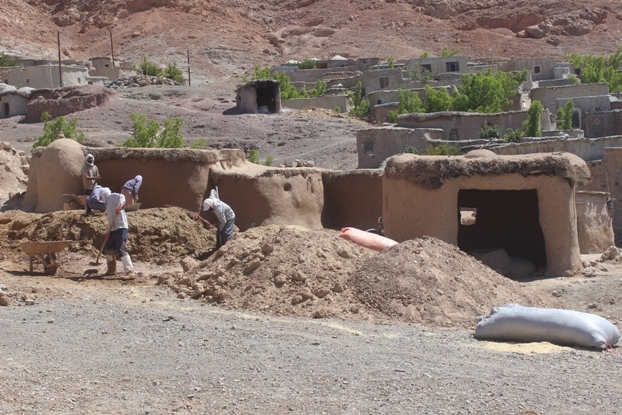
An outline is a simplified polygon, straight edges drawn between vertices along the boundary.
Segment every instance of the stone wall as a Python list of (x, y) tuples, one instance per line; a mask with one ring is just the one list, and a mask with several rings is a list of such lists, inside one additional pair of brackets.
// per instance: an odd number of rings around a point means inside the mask
[(443, 135), (442, 131), (438, 129), (415, 129), (392, 127), (383, 127), (357, 131), (357, 142), (358, 164), (359, 169), (380, 167), (383, 161), (396, 154), (403, 152), (406, 147), (410, 146), (422, 151), (428, 148), (430, 144), (430, 140), (441, 140)]

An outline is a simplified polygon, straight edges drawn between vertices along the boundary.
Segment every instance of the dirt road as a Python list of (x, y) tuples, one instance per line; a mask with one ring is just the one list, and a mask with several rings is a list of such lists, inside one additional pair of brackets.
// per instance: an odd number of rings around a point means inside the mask
[(0, 339), (0, 409), (1, 413), (74, 414), (267, 414), (284, 413), (307, 414), (541, 414), (621, 413), (622, 395), (617, 379), (622, 372), (622, 357), (616, 353), (557, 347), (549, 344), (514, 345), (473, 340), (471, 330), (442, 331), (398, 323), (385, 324), (265, 316), (226, 310), (188, 299), (179, 301), (172, 292), (148, 279), (123, 285), (117, 281), (89, 280), (80, 282), (56, 277), (20, 276), (0, 270), (0, 286), (32, 290), (37, 298), (33, 306), (16, 305), (0, 308), (2, 335)]

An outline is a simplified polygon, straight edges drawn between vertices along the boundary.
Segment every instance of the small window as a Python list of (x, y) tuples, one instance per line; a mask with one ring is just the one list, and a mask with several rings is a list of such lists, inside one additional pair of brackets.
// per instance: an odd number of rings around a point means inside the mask
[(9, 116), (10, 110), (9, 103), (4, 103), (4, 108), (5, 116)]
[(465, 226), (471, 226), (476, 224), (477, 210), (477, 208), (469, 207), (460, 207), (460, 225)]
[(106, 69), (108, 66), (109, 68), (109, 64), (105, 64)]
[(389, 81), (388, 77), (381, 77), (379, 78), (380, 88), (383, 89), (389, 87)]
[(6, 84), (8, 84), (8, 79), (5, 79), (4, 82)]
[(374, 141), (370, 140), (368, 141), (363, 142), (362, 146), (365, 153), (370, 153), (374, 151)]
[(581, 74), (581, 68), (575, 68), (574, 71), (575, 75), (580, 76)]
[(541, 67), (539, 66), (535, 66), (534, 69), (534, 73), (538, 74), (539, 73), (541, 72)]
[(29, 79), (28, 80), (27, 78), (26, 83), (29, 84)]
[(376, 102), (376, 105), (381, 105), (382, 104), (382, 100), (380, 99), (379, 98)]
[(446, 72), (459, 72), (459, 62), (447, 62), (446, 65)]
[(459, 139), (458, 130), (456, 129), (451, 129), (449, 135), (449, 140), (456, 141)]
[(78, 77), (77, 82), (79, 84), (81, 84), (81, 79), (82, 78)]
[(432, 67), (431, 69), (431, 64), (422, 64), (420, 67), (422, 71), (426, 71), (431, 73)]

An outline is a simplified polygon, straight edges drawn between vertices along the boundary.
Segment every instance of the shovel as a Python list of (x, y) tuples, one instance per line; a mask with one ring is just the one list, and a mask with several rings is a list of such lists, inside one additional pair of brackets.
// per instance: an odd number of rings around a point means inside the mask
[(104, 242), (103, 242), (98, 254), (97, 258), (95, 262), (89, 262), (89, 265), (93, 265), (95, 266), (100, 265), (99, 262), (101, 255), (108, 239), (110, 234), (110, 227), (108, 230), (108, 233), (105, 235)]

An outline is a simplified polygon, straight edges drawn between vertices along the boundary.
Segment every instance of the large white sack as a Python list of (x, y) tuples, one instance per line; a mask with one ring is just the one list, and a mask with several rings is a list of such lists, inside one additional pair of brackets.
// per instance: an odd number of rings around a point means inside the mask
[(490, 315), (479, 317), (475, 332), (476, 339), (521, 342), (538, 342), (545, 341), (560, 345), (573, 345), (591, 348), (604, 348), (615, 345), (620, 340), (620, 333), (617, 327), (602, 317), (592, 314), (570, 310), (527, 307), (513, 304), (493, 308)]

